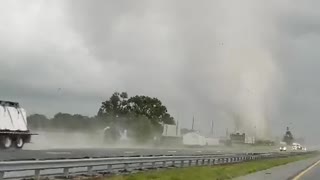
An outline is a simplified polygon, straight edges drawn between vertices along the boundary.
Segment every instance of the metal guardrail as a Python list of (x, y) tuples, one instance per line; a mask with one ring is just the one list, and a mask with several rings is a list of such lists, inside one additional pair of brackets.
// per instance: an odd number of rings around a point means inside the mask
[[(117, 170), (125, 171), (157, 168), (178, 167), (214, 165), (236, 163), (261, 159), (285, 157), (293, 155), (299, 155), (303, 153), (288, 153), (284, 154), (278, 153), (269, 153), (267, 154), (246, 154), (224, 155), (213, 155), (191, 156), (168, 156), (146, 157), (132, 157), (110, 158), (80, 159), (52, 160), (17, 161), (0, 162), (0, 179), (16, 178), (17, 179), (30, 177), (36, 179), (40, 179), (41, 176), (56, 175), (60, 175), (68, 177), (72, 174), (84, 173), (88, 175), (92, 175), (96, 172), (111, 173)], [(29, 174), (24, 174), (16, 176), (12, 176), (12, 172), (25, 172), (29, 170)], [(48, 170), (55, 170), (55, 172), (48, 172)], [(69, 171), (73, 169), (78, 169), (75, 171)], [(11, 177), (6, 175), (11, 173)], [(45, 171), (47, 173), (41, 173)]]

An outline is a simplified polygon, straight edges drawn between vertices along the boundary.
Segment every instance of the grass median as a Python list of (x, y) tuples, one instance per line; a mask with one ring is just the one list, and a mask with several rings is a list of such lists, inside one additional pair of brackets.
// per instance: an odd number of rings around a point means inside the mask
[(283, 158), (262, 160), (241, 163), (228, 165), (221, 165), (202, 167), (193, 167), (170, 169), (165, 169), (138, 173), (130, 175), (122, 175), (105, 178), (105, 180), (223, 180), (230, 179), (252, 173), (259, 171), (268, 169), (276, 166), (288, 164), (288, 163), (308, 158), (315, 157), (317, 154), (309, 154), (307, 155), (303, 155)]

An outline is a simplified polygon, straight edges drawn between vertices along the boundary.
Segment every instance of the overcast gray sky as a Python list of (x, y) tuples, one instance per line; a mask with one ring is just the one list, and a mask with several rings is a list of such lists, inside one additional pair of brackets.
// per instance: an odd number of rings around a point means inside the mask
[(0, 99), (19, 101), (31, 113), (41, 113), (50, 116), (60, 111), (88, 115), (95, 115), (102, 101), (106, 99), (115, 91), (126, 91), (131, 95), (141, 94), (158, 97), (168, 106), (169, 112), (182, 122), (183, 126), (190, 126), (193, 114), (196, 118), (198, 128), (205, 130), (211, 120), (214, 120), (216, 133), (221, 136), (227, 127), (233, 129), (235, 117), (240, 116), (241, 124), (270, 132), (279, 136), (289, 123), (295, 134), (316, 140), (319, 133), (318, 113), (320, 109), (320, 86), (317, 81), (320, 66), (318, 46), (320, 41), (320, 2), (313, 0), (300, 1), (296, 0), (272, 1), (248, 0), (241, 1), (233, 0), (204, 0), (200, 1), (182, 0), (112, 0), (108, 1), (100, 0), (41, 1), (37, 0), (2, 0), (0, 4)]

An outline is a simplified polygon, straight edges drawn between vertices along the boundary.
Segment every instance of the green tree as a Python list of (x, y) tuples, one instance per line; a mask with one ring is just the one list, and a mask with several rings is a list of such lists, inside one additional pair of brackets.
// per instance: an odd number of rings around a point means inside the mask
[(28, 127), (31, 129), (40, 129), (45, 128), (47, 127), (49, 123), (49, 119), (44, 115), (40, 114), (33, 114), (27, 117), (28, 123)]
[(115, 92), (109, 99), (103, 102), (99, 110), (97, 115), (100, 119), (104, 119), (108, 124), (112, 125), (112, 128), (123, 129), (127, 129), (129, 134), (133, 137), (138, 141), (143, 142), (147, 140), (145, 139), (150, 139), (153, 135), (162, 133), (162, 124), (175, 124), (173, 117), (168, 113), (166, 108), (159, 99), (146, 96), (136, 96), (129, 98), (126, 92), (119, 93)]
[(97, 117), (105, 120), (109, 123), (117, 121), (124, 118), (123, 117), (128, 113), (127, 105), (127, 102), (128, 96), (126, 92), (122, 92), (121, 94), (117, 92), (116, 92), (109, 98), (110, 99), (103, 102), (98, 112), (98, 113)]
[(167, 109), (162, 103), (159, 99), (146, 96), (134, 96), (129, 99), (128, 102), (130, 110), (131, 111), (138, 115), (142, 115), (147, 117), (149, 119), (155, 124), (159, 123), (160, 125), (161, 123), (168, 124), (175, 124), (174, 118), (170, 116), (170, 115), (167, 111)]
[(135, 116), (130, 127), (129, 136), (131, 137), (139, 143), (143, 143), (148, 141), (148, 140), (152, 139), (153, 135), (157, 133), (154, 133), (157, 131), (155, 127), (151, 122), (146, 116), (141, 115), (139, 116)]
[(51, 120), (51, 126), (52, 128), (61, 129), (78, 130), (82, 130), (82, 131), (86, 130), (90, 130), (95, 128), (98, 124), (99, 123), (96, 118), (92, 117), (92, 118), (78, 114), (72, 115), (73, 114), (63, 113), (57, 113)]

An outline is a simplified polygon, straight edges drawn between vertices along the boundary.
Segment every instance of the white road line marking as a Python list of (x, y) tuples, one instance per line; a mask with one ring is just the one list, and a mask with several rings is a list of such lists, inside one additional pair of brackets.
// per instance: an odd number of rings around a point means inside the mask
[(198, 153), (202, 153), (202, 151), (195, 151)]
[(318, 160), (318, 161), (305, 170), (303, 171), (292, 179), (293, 180), (298, 180), (305, 174), (316, 166), (320, 163), (320, 160)]
[(170, 153), (176, 153), (176, 151), (167, 151)]

